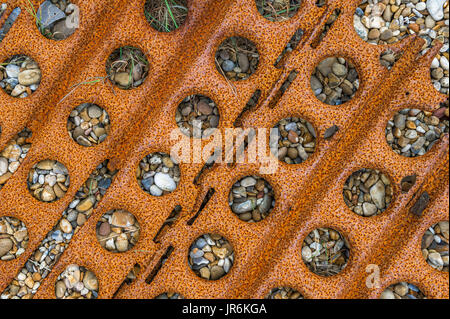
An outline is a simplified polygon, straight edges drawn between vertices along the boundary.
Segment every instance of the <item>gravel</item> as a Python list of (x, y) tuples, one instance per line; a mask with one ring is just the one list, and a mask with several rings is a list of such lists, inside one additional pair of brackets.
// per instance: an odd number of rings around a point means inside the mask
[(270, 184), (262, 178), (254, 175), (242, 178), (233, 185), (229, 195), (229, 205), (232, 211), (242, 220), (248, 222), (257, 222), (265, 219), (272, 210), (275, 205), (275, 199), (273, 190)]
[[(316, 147), (316, 133), (313, 126), (310, 123), (303, 119), (295, 117), (285, 118), (278, 122), (274, 129), (278, 129), (279, 133), (279, 140), (277, 141), (278, 155), (278, 159), (288, 164), (298, 164), (307, 160), (313, 153)], [(271, 149), (275, 149), (275, 145), (271, 145)]]
[(386, 127), (386, 141), (393, 150), (396, 153), (406, 157), (415, 157), (423, 155), (429, 151), (435, 143), (449, 131), (449, 127), (448, 106), (444, 106), (434, 112), (422, 111), (418, 109), (404, 109), (398, 112), (388, 123)]
[(227, 239), (218, 234), (204, 234), (195, 240), (189, 250), (188, 261), (191, 268), (199, 277), (208, 280), (218, 280), (227, 274), (230, 270), (234, 261), (234, 252), (233, 248)]
[(267, 299), (304, 299), (304, 298), (301, 294), (301, 293), (292, 288), (288, 287), (278, 287), (273, 289), (272, 289), (270, 293), (264, 298)]
[(14, 97), (23, 98), (30, 96), (39, 86), (41, 79), (41, 71), (37, 63), (29, 57), (25, 55), (14, 55), (5, 61), (0, 67), (0, 87), (2, 87), (6, 93)]
[(4, 216), (0, 218), (0, 260), (4, 261), (8, 261), (16, 258), (25, 252), (28, 245), (29, 239), (27, 229), (24, 223), (17, 218)]
[(390, 286), (383, 291), (379, 299), (427, 299), (425, 295), (420, 290), (417, 286), (406, 282), (400, 282)]
[(378, 170), (370, 169), (362, 169), (353, 173), (346, 181), (343, 191), (344, 203), (354, 212), (359, 215), (366, 217), (374, 216), (380, 214), (387, 209), (392, 199), (393, 191), (389, 178)]
[(64, 165), (57, 161), (48, 159), (39, 162), (33, 166), (28, 175), (28, 181), (27, 179), (28, 188), (33, 197), (44, 202), (53, 202), (63, 197), (67, 191), (70, 184), (69, 174), (67, 169)]
[(245, 80), (256, 71), (259, 61), (259, 54), (255, 44), (246, 38), (240, 37), (229, 37), (220, 44), (215, 56), (216, 62), (216, 66), (220, 74), (224, 75), (227, 79), (232, 81)]
[(212, 134), (219, 124), (220, 117), (218, 108), (213, 100), (203, 95), (190, 95), (181, 102), (178, 107), (175, 115), (175, 119), (181, 131), (187, 136), (197, 138), (207, 137)]
[(344, 269), (347, 264), (349, 256), (349, 246), (345, 238), (336, 230), (329, 228), (318, 228), (311, 232), (305, 239), (303, 243), (301, 252), (303, 260), (309, 269), (316, 274), (322, 276), (329, 276), (336, 275)]
[(108, 115), (105, 110), (97, 105), (89, 103), (83, 103), (77, 107), (71, 112), (67, 122), (67, 128), (70, 137), (80, 145), (88, 147), (99, 144), (105, 140), (110, 130), (110, 120)]
[(161, 196), (173, 192), (176, 188), (180, 180), (180, 171), (179, 166), (168, 154), (157, 152), (148, 155), (141, 160), (137, 169), (136, 175), (139, 184), (144, 191), (154, 196)]
[(429, 265), (437, 270), (449, 273), (449, 221), (442, 221), (433, 225), (427, 230), (423, 236), (421, 246), (423, 256)]
[(136, 245), (140, 234), (140, 227), (136, 218), (129, 212), (122, 210), (112, 210), (103, 215), (97, 223), (96, 228), (96, 232), (97, 238), (101, 246), (107, 250), (113, 252), (126, 252)]
[(348, 62), (343, 57), (331, 57), (325, 59), (318, 64), (310, 80), (311, 88), (317, 98), (322, 102), (332, 105), (339, 105), (351, 100), (359, 87), (359, 78), (356, 70), (352, 63)]

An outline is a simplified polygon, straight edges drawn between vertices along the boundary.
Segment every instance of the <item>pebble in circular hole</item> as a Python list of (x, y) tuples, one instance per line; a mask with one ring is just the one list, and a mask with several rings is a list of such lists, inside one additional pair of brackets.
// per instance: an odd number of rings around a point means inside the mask
[(227, 274), (230, 270), (234, 261), (234, 252), (233, 248), (227, 239), (218, 234), (204, 234), (195, 240), (189, 250), (188, 261), (191, 268), (199, 277), (208, 280), (218, 280)]
[(359, 87), (359, 76), (353, 64), (340, 57), (329, 57), (320, 62), (315, 69), (310, 81), (311, 88), (315, 95), (320, 101), (330, 105), (340, 105), (352, 99)]
[(154, 299), (184, 299), (184, 297), (178, 293), (172, 292), (165, 292), (155, 297)]
[(304, 299), (303, 295), (301, 293), (294, 289), (289, 287), (279, 287), (272, 289), (269, 294), (264, 298), (266, 299)]
[(158, 152), (145, 156), (139, 164), (136, 174), (138, 182), (142, 189), (154, 196), (160, 196), (168, 194), (174, 191), (180, 181), (180, 169), (178, 164), (167, 154)]
[(266, 218), (273, 209), (275, 204), (275, 198), (273, 190), (270, 184), (265, 180), (258, 176), (254, 175), (242, 178), (233, 185), (229, 195), (229, 205), (233, 213), (234, 213), (242, 220), (248, 222), (257, 222)]
[(14, 172), (16, 172), (20, 165), (24, 160), (27, 154), (31, 147), (31, 144), (29, 143), (29, 139), (33, 133), (28, 129), (26, 128), (13, 137), (7, 145), (0, 153), (0, 190)]
[(389, 70), (391, 69), (401, 56), (404, 53), (400, 51), (396, 52), (389, 48), (388, 48), (380, 54), (380, 58), (379, 60), (381, 65), (382, 65)]
[(412, 34), (417, 34), (425, 40), (421, 53), (423, 54), (438, 42), (442, 42), (444, 45), (441, 50), (442, 53), (448, 50), (448, 37), (449, 31), (448, 26), (444, 23), (449, 17), (449, 10), (448, 5), (443, 8), (446, 1), (438, 0), (414, 1), (372, 1), (362, 1), (360, 5), (354, 13), (353, 22), (356, 33), (365, 41), (372, 44), (392, 44), (397, 42)]
[(140, 49), (130, 46), (125, 46), (115, 50), (109, 57), (106, 63), (106, 72), (112, 83), (122, 89), (126, 90), (135, 88), (141, 85), (147, 77), (149, 69), (149, 63), (145, 55)]
[(78, 6), (69, 0), (45, 0), (40, 6), (36, 14), (37, 15), (36, 24), (41, 34), (50, 39), (55, 40), (64, 40), (73, 34), (79, 26), (80, 11)]
[(412, 284), (405, 282), (400, 282), (390, 286), (383, 291), (380, 296), (380, 299), (427, 299), (423, 292), (416, 286)]
[(170, 32), (175, 30), (179, 28), (185, 21), (188, 15), (188, 11), (187, 0), (172, 0), (168, 1), (164, 0), (148, 0), (145, 2), (144, 13), (147, 20), (154, 29), (161, 32)]
[(85, 267), (72, 264), (67, 267), (58, 277), (55, 286), (55, 294), (57, 299), (96, 299), (98, 296), (99, 283), (96, 275)]
[[(432, 83), (436, 90), (438, 90), (440, 93), (448, 95), (449, 93), (449, 64), (448, 51), (443, 53), (441, 49), (442, 55), (438, 54), (433, 60), (430, 68), (430, 72)], [(448, 41), (448, 25), (447, 28), (447, 36), (446, 40)], [(447, 45), (447, 51), (448, 49), (448, 43)]]
[(197, 138), (206, 137), (212, 134), (219, 124), (220, 117), (218, 108), (214, 101), (208, 97), (201, 95), (190, 95), (181, 102), (178, 107), (175, 115), (175, 119), (181, 131), (187, 136)]
[(67, 191), (70, 184), (70, 180), (68, 170), (64, 165), (57, 161), (48, 159), (39, 162), (33, 166), (29, 173), (27, 182), (30, 193), (37, 199), (44, 202), (53, 202), (63, 197)]
[(140, 225), (134, 215), (127, 211), (123, 210), (112, 210), (103, 215), (97, 223), (96, 228), (96, 232), (97, 238), (101, 246), (107, 250), (115, 253), (128, 251), (135, 246), (139, 238), (140, 232)]
[(71, 138), (79, 144), (88, 147), (99, 144), (104, 141), (109, 133), (110, 127), (110, 121), (109, 116), (104, 109), (95, 104), (87, 103), (83, 103), (77, 107), (71, 112), (67, 122), (67, 129)]
[(277, 141), (278, 159), (288, 164), (298, 164), (307, 160), (313, 153), (316, 147), (316, 133), (314, 127), (307, 121), (303, 119), (295, 117), (283, 119), (277, 123), (277, 125), (273, 128), (278, 129), (279, 135), (279, 140)]
[(392, 199), (393, 191), (391, 183), (388, 177), (378, 170), (370, 169), (362, 169), (355, 172), (346, 180), (343, 191), (344, 202), (356, 214), (366, 217), (374, 216), (380, 214), (387, 209)]
[(299, 9), (301, 4), (301, 0), (255, 0), (258, 11), (265, 19), (272, 21), (284, 21), (288, 20), (292, 17), (297, 13)]
[(24, 223), (18, 219), (13, 217), (2, 216), (0, 219), (0, 260), (4, 261), (8, 261), (16, 258), (26, 251), (24, 250), (27, 248), (29, 240), (28, 233), (27, 229)]
[(41, 71), (38, 64), (31, 58), (25, 55), (19, 54), (21, 55), (15, 55), (5, 60), (3, 64), (0, 65), (0, 85), (6, 93), (14, 97), (23, 98), (30, 96), (39, 86), (41, 79)]
[(423, 155), (428, 152), (437, 141), (445, 134), (449, 132), (449, 127), (448, 106), (439, 109), (434, 112), (423, 111), (418, 109), (404, 109), (395, 114), (393, 118), (388, 121), (385, 132), (388, 145), (392, 148), (395, 153), (407, 157), (415, 157)]
[(303, 260), (309, 269), (314, 273), (321, 276), (329, 276), (336, 275), (344, 269), (348, 262), (350, 252), (347, 240), (336, 230), (329, 228), (318, 228), (311, 232), (305, 239), (303, 243), (301, 252)]
[(431, 226), (425, 233), (422, 238), (421, 248), (423, 256), (429, 265), (437, 270), (445, 272), (449, 272), (449, 248), (448, 244), (449, 240), (449, 221), (441, 221)]
[(248, 79), (250, 75), (256, 71), (259, 61), (259, 54), (256, 45), (246, 38), (236, 36), (228, 38), (221, 43), (215, 55), (216, 66), (220, 74), (224, 75), (229, 80), (235, 81)]

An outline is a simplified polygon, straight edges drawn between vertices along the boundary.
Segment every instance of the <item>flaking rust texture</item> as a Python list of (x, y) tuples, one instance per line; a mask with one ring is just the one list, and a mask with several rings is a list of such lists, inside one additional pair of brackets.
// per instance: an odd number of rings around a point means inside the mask
[[(291, 20), (275, 23), (264, 19), (258, 12), (253, 0), (190, 0), (187, 20), (177, 31), (159, 34), (144, 18), (144, 0), (72, 1), (80, 7), (80, 28), (65, 41), (52, 41), (40, 35), (25, 1), (8, 1), (7, 16), (16, 5), (22, 7), (22, 13), (0, 45), (0, 61), (16, 54), (26, 54), (38, 62), (42, 71), (42, 81), (37, 91), (26, 99), (16, 99), (0, 91), (0, 150), (21, 128), (28, 127), (33, 131), (31, 150), (23, 163), (0, 191), (0, 216), (17, 217), (27, 225), (30, 239), (27, 251), (12, 261), (0, 261), (0, 291), (4, 290), (61, 216), (79, 188), (98, 164), (108, 158), (118, 171), (112, 185), (87, 222), (75, 236), (33, 298), (55, 298), (55, 279), (71, 263), (92, 269), (99, 281), (99, 298), (152, 298), (166, 291), (175, 291), (187, 298), (263, 298), (273, 287), (290, 286), (309, 298), (377, 298), (387, 286), (403, 280), (415, 284), (430, 298), (449, 298), (449, 274), (430, 267), (422, 256), (420, 245), (424, 231), (435, 223), (449, 218), (449, 139), (447, 134), (424, 156), (409, 159), (395, 154), (385, 141), (386, 122), (400, 109), (412, 107), (433, 111), (448, 97), (432, 88), (429, 68), (438, 46), (421, 56), (422, 39), (412, 36), (388, 47), (405, 53), (390, 71), (379, 64), (379, 56), (387, 47), (367, 44), (353, 30), (353, 14), (360, 1), (336, 0), (318, 8), (313, 0), (303, 0), (299, 11)], [(299, 115), (315, 126), (318, 138), (316, 152), (305, 162), (298, 165), (280, 164), (275, 174), (259, 174), (259, 163), (217, 164), (203, 174), (197, 186), (192, 182), (204, 164), (180, 163), (181, 180), (175, 192), (155, 198), (141, 190), (136, 179), (136, 169), (142, 157), (154, 152), (167, 152), (177, 142), (170, 139), (170, 132), (178, 127), (174, 119), (178, 103), (188, 94), (203, 94), (215, 101), (221, 114), (220, 131), (231, 127), (253, 93), (258, 88), (262, 93), (258, 106), (243, 116), (242, 127), (271, 128), (282, 118)], [(359, 168), (380, 168), (391, 180), (394, 190), (393, 202), (384, 213), (366, 219), (354, 213), (344, 203), (342, 192), (346, 177)], [(308, 270), (301, 257), (301, 243), (314, 228), (326, 226), (338, 230), (350, 243), (350, 259), (344, 270), (333, 277), (321, 277)], [(326, 57), (341, 56), (354, 64), (359, 74), (360, 88), (352, 100), (339, 106), (323, 105), (312, 93), (309, 82), (315, 66)], [(276, 204), (269, 216), (259, 223), (246, 223), (238, 219), (228, 206), (228, 195), (232, 185), (242, 177), (254, 174), (264, 177), (274, 188)], [(71, 86), (97, 76), (106, 77), (105, 63), (110, 53), (125, 44), (141, 48), (150, 63), (149, 76), (140, 87), (127, 91), (112, 87), (108, 82), (80, 86), (71, 92)], [(229, 240), (235, 251), (235, 262), (229, 273), (217, 282), (198, 278), (188, 265), (188, 248), (203, 233), (219, 233)], [(258, 69), (248, 80), (233, 83), (235, 91), (214, 66), (214, 55), (222, 40), (235, 35), (246, 37), (256, 44), (260, 57)], [(134, 248), (124, 253), (111, 253), (102, 248), (96, 239), (95, 226), (102, 214), (118, 207), (134, 213), (141, 226), (140, 239)], [(85, 149), (70, 138), (66, 129), (67, 118), (74, 107), (85, 102), (97, 103), (107, 111), (111, 119), (111, 131), (105, 143)], [(72, 184), (63, 199), (50, 204), (37, 201), (28, 191), (26, 181), (28, 172), (35, 163), (46, 158), (57, 160), (68, 168)], [(305, 32), (302, 41), (278, 69), (272, 65), (294, 33), (300, 28)], [(182, 206), (181, 218), (155, 243), (153, 238), (176, 205)], [(430, 203), (420, 217), (409, 213), (416, 194), (424, 191), (430, 195)], [(274, 107), (269, 107), (272, 98), (292, 70), (298, 71), (298, 76)], [(379, 287), (367, 288), (367, 266), (372, 264), (380, 266)], [(337, 8), (342, 12), (321, 42), (313, 48), (328, 17)], [(145, 281), (169, 246), (175, 249), (150, 284)], [(191, 226), (187, 222), (197, 211), (207, 191), (211, 186), (216, 192)], [(417, 182), (408, 193), (400, 192), (401, 178), (417, 173)], [(143, 268), (133, 284), (120, 286), (136, 262)], [(332, 139), (322, 139), (325, 130), (335, 124), (339, 130)], [(36, 8), (41, 1), (31, 0)]]

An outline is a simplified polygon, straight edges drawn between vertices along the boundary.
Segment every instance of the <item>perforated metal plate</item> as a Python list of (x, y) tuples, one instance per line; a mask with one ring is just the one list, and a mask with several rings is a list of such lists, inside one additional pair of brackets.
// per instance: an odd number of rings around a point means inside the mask
[[(51, 41), (40, 34), (31, 15), (25, 13), (26, 0), (9, 2), (1, 24), (14, 7), (21, 6), (23, 11), (0, 45), (0, 61), (16, 54), (26, 54), (38, 62), (42, 71), (42, 81), (37, 91), (26, 99), (16, 99), (0, 91), (0, 149), (25, 126), (32, 130), (31, 148), (24, 162), (0, 191), (0, 216), (15, 216), (27, 225), (30, 240), (27, 250), (17, 259), (0, 262), (0, 292), (6, 288), (53, 226), (96, 166), (107, 159), (118, 172), (111, 186), (85, 225), (74, 236), (66, 251), (39, 288), (34, 298), (55, 298), (55, 279), (71, 263), (91, 269), (99, 279), (99, 298), (152, 298), (166, 291), (175, 291), (187, 298), (263, 298), (273, 287), (290, 286), (309, 298), (377, 298), (386, 287), (401, 280), (415, 284), (430, 298), (449, 298), (449, 274), (435, 270), (421, 257), (421, 237), (429, 226), (449, 218), (449, 172), (448, 133), (424, 156), (409, 159), (395, 154), (385, 141), (385, 124), (400, 109), (411, 107), (432, 111), (448, 98), (435, 90), (430, 81), (430, 63), (440, 47), (434, 47), (423, 56), (418, 55), (424, 41), (413, 35), (390, 47), (405, 51), (390, 71), (379, 64), (379, 56), (387, 47), (367, 44), (353, 30), (353, 14), (360, 1), (334, 0), (319, 8), (313, 0), (303, 0), (299, 11), (291, 20), (275, 23), (264, 19), (258, 12), (253, 0), (190, 0), (187, 21), (173, 33), (160, 33), (151, 28), (144, 15), (144, 0), (72, 1), (81, 8), (80, 28), (65, 41)], [(152, 197), (139, 187), (134, 173), (142, 157), (154, 152), (171, 152), (170, 132), (177, 127), (174, 117), (179, 102), (189, 94), (204, 94), (216, 102), (221, 115), (220, 130), (231, 127), (256, 89), (262, 93), (257, 107), (244, 114), (241, 127), (272, 128), (282, 117), (301, 116), (316, 128), (318, 138), (315, 153), (304, 163), (295, 166), (282, 163), (274, 174), (260, 174), (257, 163), (218, 164), (203, 173), (197, 185), (193, 181), (204, 164), (180, 163), (181, 179), (176, 191), (162, 197)], [(388, 175), (394, 186), (393, 200), (386, 212), (371, 218), (358, 216), (349, 210), (342, 197), (343, 186), (349, 174), (361, 168), (376, 168)], [(301, 246), (305, 237), (316, 227), (330, 227), (339, 231), (350, 243), (350, 262), (340, 274), (326, 278), (312, 274), (302, 261)], [(317, 100), (310, 88), (310, 76), (319, 62), (328, 56), (341, 56), (354, 64), (359, 74), (360, 88), (351, 102), (336, 106), (326, 105)], [(92, 78), (105, 76), (105, 62), (112, 51), (123, 45), (135, 46), (144, 52), (150, 63), (150, 73), (144, 84), (133, 90), (112, 89), (108, 82), (79, 86), (64, 99), (74, 85)], [(261, 175), (274, 188), (276, 204), (270, 215), (259, 223), (246, 223), (238, 219), (227, 206), (230, 187), (241, 177), (254, 174)], [(217, 281), (202, 280), (189, 268), (187, 256), (190, 245), (201, 233), (220, 233), (230, 241), (235, 251), (235, 262), (229, 274)], [(255, 43), (260, 54), (259, 68), (249, 79), (230, 85), (213, 65), (215, 52), (222, 40), (235, 35), (246, 37)], [(119, 208), (132, 212), (141, 225), (140, 239), (132, 250), (120, 254), (108, 252), (99, 245), (95, 232), (96, 223), (105, 212)], [(85, 148), (73, 141), (66, 130), (67, 118), (74, 107), (85, 102), (96, 103), (107, 111), (111, 119), (111, 131), (106, 141), (95, 147)], [(71, 181), (69, 190), (61, 200), (50, 204), (37, 201), (28, 191), (26, 183), (28, 172), (35, 163), (46, 158), (57, 160), (68, 168)], [(305, 32), (302, 41), (277, 69), (273, 65), (288, 41), (299, 27)], [(176, 205), (182, 206), (181, 216), (156, 243), (152, 240)], [(409, 212), (418, 195), (425, 191), (430, 195), (430, 202), (420, 217)], [(295, 69), (299, 75), (274, 107), (269, 107), (289, 73)], [(379, 288), (367, 288), (368, 264), (379, 265), (380, 283)], [(324, 38), (313, 48), (328, 17), (338, 7), (342, 12)], [(416, 185), (407, 194), (400, 191), (401, 178), (417, 173)], [(146, 281), (169, 246), (175, 248), (149, 285)], [(143, 269), (133, 284), (120, 285), (137, 262)], [(191, 226), (187, 222), (196, 214), (209, 188), (216, 191)], [(333, 138), (324, 140), (323, 133), (334, 124), (340, 128)]]

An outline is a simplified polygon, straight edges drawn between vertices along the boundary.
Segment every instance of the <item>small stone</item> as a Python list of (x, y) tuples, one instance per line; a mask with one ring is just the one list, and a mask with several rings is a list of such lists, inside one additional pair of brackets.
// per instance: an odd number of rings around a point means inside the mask
[(126, 211), (120, 210), (113, 212), (111, 219), (111, 223), (113, 226), (122, 227), (128, 227), (134, 225), (135, 221), (135, 219), (133, 215)]
[(209, 269), (208, 267), (204, 267), (199, 270), (200, 274), (201, 277), (208, 280), (210, 279), (210, 274), (211, 274)]
[(224, 275), (225, 275), (225, 272), (223, 268), (216, 265), (212, 267), (211, 268), (211, 280), (216, 280), (220, 278)]
[(256, 179), (250, 176), (249, 176), (245, 178), (240, 181), (241, 186), (246, 187), (250, 187), (255, 185), (256, 183)]
[(80, 202), (77, 206), (76, 209), (80, 212), (85, 212), (92, 208), (94, 203), (95, 199), (93, 196), (90, 196)]
[(25, 70), (19, 73), (18, 79), (20, 84), (24, 86), (28, 86), (39, 83), (41, 79), (41, 73), (39, 69), (33, 69), (31, 70)]
[(394, 293), (389, 289), (387, 289), (383, 291), (380, 297), (382, 299), (396, 299)]
[(130, 86), (131, 84), (132, 79), (128, 73), (126, 72), (119, 72), (114, 75), (114, 81), (121, 86), (126, 87)]
[(55, 294), (57, 298), (63, 298), (66, 290), (66, 287), (63, 281), (60, 280), (59, 282), (58, 280), (55, 286)]
[(13, 246), (13, 242), (8, 238), (0, 238), (0, 257), (1, 257), (7, 254), (11, 250)]
[(89, 117), (94, 118), (99, 118), (101, 117), (103, 113), (100, 107), (99, 107), (95, 105), (91, 105), (88, 109), (88, 113)]
[(224, 60), (226, 61), (223, 61), (221, 66), (222, 66), (223, 71), (228, 72), (232, 72), (235, 67), (235, 65), (233, 61), (229, 60)]
[(99, 235), (104, 236), (106, 236), (110, 234), (111, 230), (110, 224), (106, 222), (102, 222), (99, 228)]
[(377, 183), (370, 188), (370, 194), (375, 205), (380, 209), (384, 209), (385, 207), (385, 187), (381, 180), (377, 182)]
[(155, 174), (154, 179), (155, 184), (162, 190), (166, 191), (171, 192), (175, 190), (177, 186), (173, 178), (169, 175), (164, 173), (159, 172)]
[(60, 223), (60, 227), (63, 232), (66, 233), (71, 233), (73, 229), (71, 224), (67, 219), (63, 218)]
[(84, 286), (88, 289), (90, 290), (97, 291), (98, 289), (98, 281), (96, 277), (91, 271), (87, 271), (84, 277), (83, 282)]
[(368, 217), (373, 215), (376, 214), (377, 210), (377, 206), (371, 203), (366, 202), (364, 203), (363, 204), (363, 210), (364, 216), (366, 216)]

